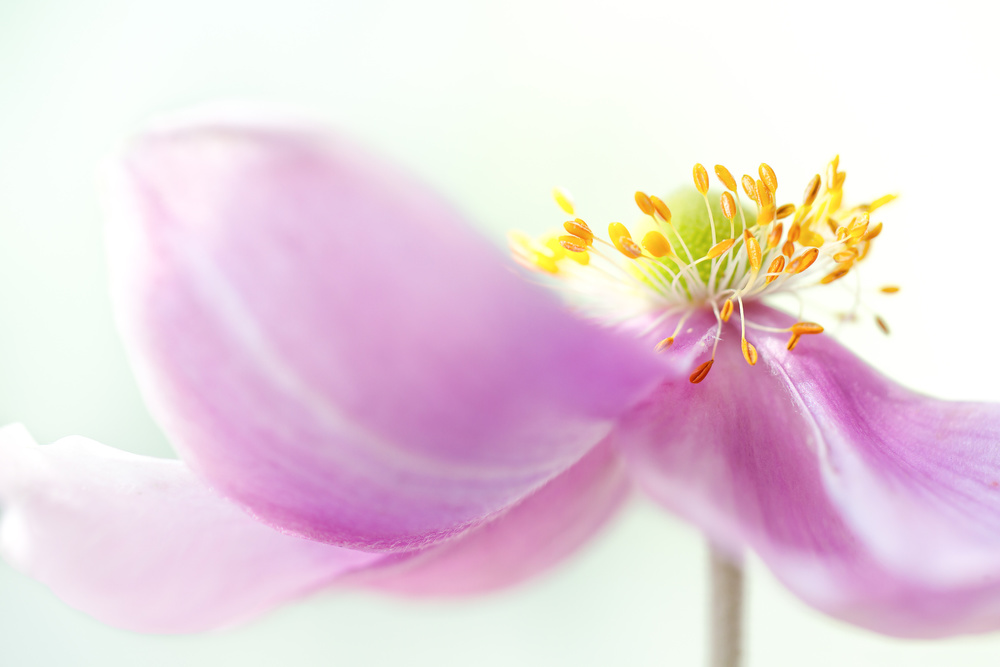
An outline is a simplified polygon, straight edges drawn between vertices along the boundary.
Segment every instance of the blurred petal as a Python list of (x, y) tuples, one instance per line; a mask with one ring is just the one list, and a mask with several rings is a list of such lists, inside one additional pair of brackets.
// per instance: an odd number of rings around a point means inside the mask
[(645, 344), (581, 322), (568, 315), (544, 292), (513, 272), (497, 251), (467, 228), (457, 213), (407, 176), (338, 139), (310, 131), (249, 124), (195, 124), (152, 132), (133, 147), (115, 190), (112, 252), (121, 318), (147, 397), (185, 460), (222, 492), (277, 528), (318, 540), (365, 549), (410, 550), (463, 531), (525, 496), (568, 467), (605, 436), (616, 418), (663, 377), (665, 363)]
[[(1000, 629), (1000, 423), (998, 406), (938, 401), (907, 391), (881, 376), (827, 336), (811, 336), (789, 354), (783, 335), (754, 335), (761, 361), (753, 369), (744, 362), (737, 347), (738, 327), (731, 323), (710, 376), (701, 385), (667, 384), (625, 420), (614, 438), (625, 449), (633, 476), (660, 502), (703, 527), (713, 539), (733, 550), (749, 544), (792, 590), (824, 611), (883, 632), (914, 637)], [(789, 318), (762, 307), (747, 312), (759, 324), (787, 327)]]
[(578, 463), (499, 517), (451, 541), (433, 546), (415, 555), (405, 554), (391, 557), (374, 568), (359, 572), (347, 579), (372, 588), (413, 595), (458, 595), (484, 592), (518, 583), (547, 569), (568, 556), (581, 546), (616, 513), (628, 496), (631, 486), (625, 474), (624, 465), (607, 443), (602, 443), (591, 451)]
[(49, 586), (62, 600), (108, 624), (141, 632), (196, 632), (236, 623), (333, 581), (342, 574), (369, 565), (384, 556), (345, 549), (282, 534), (254, 520), (237, 505), (212, 493), (179, 461), (131, 455), (80, 437), (65, 438), (50, 446), (37, 446), (21, 425), (0, 429), (0, 548), (8, 563)]

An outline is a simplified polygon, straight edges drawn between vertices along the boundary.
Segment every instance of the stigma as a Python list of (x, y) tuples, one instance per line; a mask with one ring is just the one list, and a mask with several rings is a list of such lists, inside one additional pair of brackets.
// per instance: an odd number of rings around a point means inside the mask
[[(692, 173), (694, 188), (683, 189), (665, 199), (638, 190), (634, 195), (638, 213), (628, 227), (623, 222), (609, 222), (606, 236), (578, 215), (572, 199), (564, 190), (553, 190), (554, 201), (568, 217), (560, 231), (537, 239), (514, 231), (509, 236), (513, 258), (523, 266), (551, 278), (581, 310), (608, 324), (642, 323), (643, 333), (655, 332), (666, 320), (676, 319), (674, 331), (655, 345), (658, 352), (668, 353), (690, 316), (701, 310), (712, 310), (717, 322), (711, 357), (699, 364), (689, 378), (695, 384), (705, 381), (713, 365), (724, 325), (735, 315), (739, 318), (742, 356), (750, 366), (756, 365), (759, 356), (751, 338), (755, 335), (788, 335), (787, 350), (793, 351), (803, 337), (824, 333), (823, 325), (800, 319), (785, 330), (757, 324), (747, 318), (745, 304), (791, 295), (801, 305), (803, 292), (812, 288), (840, 289), (846, 276), (855, 275), (882, 230), (882, 223), (872, 221), (872, 214), (895, 198), (894, 194), (849, 207), (842, 204), (845, 173), (839, 169), (839, 155), (828, 164), (823, 177), (817, 174), (807, 183), (799, 203), (778, 203), (778, 178), (769, 164), (759, 164), (758, 176), (744, 175), (738, 183), (726, 167), (716, 164), (713, 173), (723, 188), (711, 192), (712, 180), (703, 164), (695, 164)], [(852, 312), (840, 314), (842, 319), (853, 319), (862, 302), (856, 297)], [(886, 322), (876, 314), (873, 318), (882, 331), (888, 333)], [(900, 288), (886, 285), (879, 293), (892, 295)]]

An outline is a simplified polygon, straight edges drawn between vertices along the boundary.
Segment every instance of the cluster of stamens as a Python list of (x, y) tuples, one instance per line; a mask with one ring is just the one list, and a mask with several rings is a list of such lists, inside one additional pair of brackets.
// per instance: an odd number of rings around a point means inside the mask
[[(514, 258), (526, 267), (564, 280), (566, 289), (589, 300), (599, 318), (623, 321), (633, 319), (648, 322), (647, 331), (652, 331), (670, 317), (679, 318), (673, 333), (656, 344), (658, 352), (670, 349), (691, 314), (704, 307), (712, 308), (718, 324), (711, 358), (698, 366), (689, 378), (692, 383), (702, 382), (712, 368), (723, 325), (739, 308), (743, 357), (752, 367), (758, 361), (757, 349), (746, 337), (747, 328), (790, 334), (786, 349), (793, 350), (803, 336), (823, 333), (822, 325), (802, 320), (783, 330), (748, 321), (743, 303), (782, 294), (797, 294), (805, 287), (835, 283), (851, 273), (868, 255), (872, 242), (882, 231), (882, 223), (871, 224), (870, 214), (896, 197), (890, 195), (845, 210), (841, 205), (846, 174), (839, 170), (839, 157), (829, 163), (825, 179), (816, 174), (806, 187), (801, 203), (776, 205), (777, 178), (771, 166), (760, 164), (757, 179), (745, 174), (740, 181), (744, 195), (755, 205), (756, 213), (744, 211), (737, 182), (727, 168), (716, 164), (714, 172), (724, 188), (713, 211), (708, 171), (699, 163), (693, 167), (694, 185), (705, 207), (694, 216), (689, 212), (675, 220), (668, 205), (661, 198), (637, 191), (634, 199), (644, 217), (636, 224), (643, 229), (640, 242), (621, 221), (609, 223), (607, 240), (597, 236), (583, 219), (576, 217), (563, 223), (563, 233), (536, 240), (514, 232), (510, 238)], [(575, 217), (575, 208), (567, 193), (557, 189), (553, 193), (557, 204), (567, 214)], [(886, 323), (876, 315), (878, 326), (888, 334)], [(898, 287), (882, 287), (882, 293), (896, 293)]]

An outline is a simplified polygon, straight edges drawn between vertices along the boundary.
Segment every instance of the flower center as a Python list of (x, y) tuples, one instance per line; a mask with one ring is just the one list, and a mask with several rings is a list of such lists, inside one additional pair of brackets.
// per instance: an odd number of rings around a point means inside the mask
[[(842, 206), (843, 185), (847, 174), (839, 170), (839, 156), (827, 166), (825, 179), (815, 174), (806, 187), (800, 204), (776, 205), (777, 177), (769, 165), (760, 164), (757, 179), (744, 174), (739, 185), (752, 206), (744, 207), (736, 180), (724, 166), (716, 165), (714, 171), (724, 190), (711, 194), (708, 172), (700, 163), (693, 168), (694, 189), (683, 189), (664, 200), (638, 190), (634, 197), (642, 216), (629, 228), (617, 221), (609, 224), (607, 238), (600, 237), (579, 216), (563, 223), (564, 234), (551, 234), (536, 240), (515, 231), (509, 236), (514, 257), (521, 265), (559, 280), (582, 310), (611, 324), (645, 321), (649, 332), (671, 317), (679, 318), (674, 333), (656, 344), (659, 351), (670, 349), (690, 314), (709, 307), (717, 318), (717, 333), (711, 359), (700, 365), (690, 377), (692, 383), (702, 382), (712, 367), (723, 324), (739, 310), (744, 359), (755, 366), (758, 352), (746, 335), (746, 329), (789, 333), (788, 350), (793, 350), (803, 335), (823, 333), (822, 325), (800, 321), (785, 330), (755, 324), (745, 318), (744, 303), (790, 294), (798, 298), (803, 288), (834, 284), (859, 267), (882, 228), (882, 223), (872, 224), (869, 215), (895, 198), (895, 194), (848, 208)], [(566, 215), (575, 216), (575, 208), (568, 194), (556, 188), (554, 198)], [(884, 320), (875, 316), (879, 327), (888, 334)], [(897, 287), (883, 287), (882, 293), (896, 293)]]

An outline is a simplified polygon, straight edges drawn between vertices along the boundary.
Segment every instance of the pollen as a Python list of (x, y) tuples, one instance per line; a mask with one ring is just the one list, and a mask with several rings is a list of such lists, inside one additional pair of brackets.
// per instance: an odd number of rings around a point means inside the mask
[[(866, 203), (844, 205), (845, 174), (837, 156), (821, 172), (808, 179), (800, 202), (778, 203), (778, 175), (768, 163), (759, 163), (755, 177), (745, 173), (738, 182), (726, 166), (714, 165), (714, 180), (701, 162), (692, 167), (693, 184), (670, 195), (635, 189), (632, 194), (637, 211), (629, 205), (632, 217), (607, 224), (607, 237), (596, 233), (578, 214), (568, 192), (555, 188), (551, 194), (562, 212), (570, 217), (558, 231), (535, 239), (517, 232), (508, 236), (514, 260), (564, 291), (567, 299), (586, 314), (615, 326), (633, 327), (639, 336), (650, 337), (656, 352), (667, 353), (679, 338), (696, 335), (712, 356), (695, 368), (688, 379), (695, 385), (705, 381), (717, 357), (718, 348), (739, 340), (742, 357), (751, 368), (762, 358), (747, 333), (760, 345), (762, 336), (789, 336), (784, 347), (793, 352), (804, 338), (824, 334), (823, 324), (802, 320), (783, 328), (755, 320), (762, 311), (752, 306), (759, 302), (785, 308), (788, 302), (777, 297), (793, 296), (804, 312), (816, 300), (824, 312), (844, 312), (832, 304), (846, 295), (849, 304), (845, 320), (857, 321), (856, 310), (875, 311), (865, 302), (858, 272), (875, 242), (882, 242), (883, 221), (872, 218), (897, 197), (890, 193)], [(715, 316), (717, 326), (709, 332), (694, 331), (688, 321), (699, 310)], [(900, 287), (887, 284), (873, 291), (880, 296), (896, 294)], [(882, 317), (874, 314), (874, 325), (886, 334), (890, 330)], [(727, 332), (739, 326), (739, 338)]]

